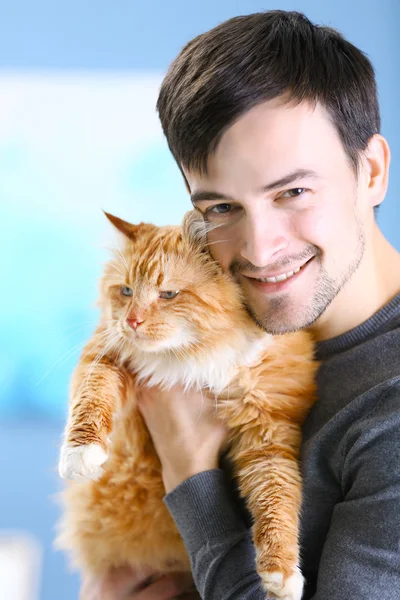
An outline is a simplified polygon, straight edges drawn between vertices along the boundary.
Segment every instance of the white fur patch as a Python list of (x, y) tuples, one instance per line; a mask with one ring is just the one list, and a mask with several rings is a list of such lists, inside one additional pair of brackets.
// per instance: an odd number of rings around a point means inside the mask
[[(187, 388), (199, 388), (208, 387), (217, 394), (226, 388), (234, 376), (237, 368), (246, 365), (250, 365), (258, 360), (273, 341), (273, 337), (267, 334), (260, 336), (259, 332), (249, 334), (241, 331), (233, 331), (230, 340), (225, 340), (213, 349), (205, 349), (203, 353), (192, 357), (183, 343), (181, 348), (177, 347), (153, 353), (137, 349), (128, 360), (132, 371), (139, 373), (139, 380), (147, 380), (150, 385), (159, 385), (167, 389), (179, 384)], [(189, 344), (190, 338), (188, 334), (185, 343)]]
[(297, 566), (292, 575), (284, 581), (282, 573), (277, 571), (275, 572), (267, 572), (259, 573), (263, 581), (265, 589), (269, 592), (273, 594), (281, 600), (301, 600), (303, 593), (303, 589), (304, 581), (300, 571)]
[(88, 480), (86, 479), (96, 480), (100, 478), (103, 472), (102, 466), (109, 456), (100, 445), (95, 443), (86, 445), (74, 446), (67, 444), (62, 445), (59, 464), (59, 473), (62, 478), (73, 480)]

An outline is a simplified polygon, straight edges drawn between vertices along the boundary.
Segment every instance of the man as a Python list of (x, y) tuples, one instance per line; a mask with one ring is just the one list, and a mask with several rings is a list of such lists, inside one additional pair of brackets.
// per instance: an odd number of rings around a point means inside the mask
[[(158, 103), (159, 114), (171, 150), (185, 178), (194, 205), (208, 222), (220, 225), (209, 234), (210, 252), (242, 287), (249, 312), (262, 329), (276, 335), (309, 327), (317, 341), (319, 402), (314, 406), (304, 427), (302, 462), (304, 479), (301, 540), (303, 573), (306, 580), (304, 600), (400, 599), (400, 255), (383, 236), (373, 214), (386, 194), (390, 156), (387, 141), (379, 134), (380, 120), (373, 69), (368, 59), (334, 30), (313, 25), (299, 13), (275, 11), (234, 18), (191, 41), (174, 61), (162, 85)], [(167, 495), (165, 501), (180, 530), (192, 562), (193, 578), (202, 598), (209, 600), (266, 598), (255, 569), (254, 552), (247, 516), (239, 507), (218, 461), (225, 432), (206, 409), (198, 423), (199, 397), (177, 389), (169, 394), (143, 389), (139, 404), (161, 459)], [(127, 570), (108, 576), (91, 598), (102, 600), (144, 600), (172, 598), (185, 591), (188, 599), (190, 585), (181, 574), (148, 584)], [(298, 589), (289, 599), (300, 598)]]

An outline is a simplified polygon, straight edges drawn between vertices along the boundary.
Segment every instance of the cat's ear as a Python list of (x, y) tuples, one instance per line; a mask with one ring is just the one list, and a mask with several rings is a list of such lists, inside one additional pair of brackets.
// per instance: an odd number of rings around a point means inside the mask
[(115, 226), (117, 230), (130, 239), (133, 240), (136, 238), (137, 233), (140, 226), (132, 224), (121, 219), (104, 211), (103, 211), (108, 220)]
[(183, 239), (203, 248), (205, 248), (207, 243), (206, 226), (203, 216), (198, 210), (195, 209), (187, 212), (184, 216), (182, 224), (182, 237)]

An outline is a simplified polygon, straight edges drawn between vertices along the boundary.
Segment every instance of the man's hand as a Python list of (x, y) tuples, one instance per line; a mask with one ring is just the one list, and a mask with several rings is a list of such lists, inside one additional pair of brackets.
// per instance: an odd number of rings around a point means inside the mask
[(218, 467), (220, 453), (227, 435), (227, 431), (223, 423), (217, 419), (214, 399), (201, 392), (191, 391), (185, 392), (180, 386), (176, 386), (167, 392), (156, 387), (150, 388), (143, 387), (138, 390), (138, 406), (144, 418), (152, 438), (162, 465), (164, 483), (167, 493), (188, 478), (200, 472)]
[(151, 571), (141, 571), (140, 575), (135, 573), (130, 567), (112, 570), (102, 578), (88, 578), (84, 581), (79, 600), (172, 600), (179, 597), (180, 600), (200, 600), (198, 593), (193, 591), (193, 581), (190, 573), (175, 573), (159, 577), (150, 583)]

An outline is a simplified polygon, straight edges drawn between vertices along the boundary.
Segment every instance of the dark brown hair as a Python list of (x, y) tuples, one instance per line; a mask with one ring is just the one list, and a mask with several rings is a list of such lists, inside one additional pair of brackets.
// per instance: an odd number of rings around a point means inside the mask
[(172, 64), (162, 84), (157, 104), (157, 108), (170, 149), (179, 165), (191, 170), (206, 172), (208, 157), (215, 149), (224, 132), (241, 116), (257, 104), (289, 92), (291, 100), (300, 102), (304, 100), (321, 103), (338, 131), (345, 150), (356, 171), (360, 154), (366, 147), (371, 136), (380, 131), (380, 115), (373, 67), (367, 56), (332, 28), (314, 25), (301, 13), (275, 10), (232, 18), (189, 42)]

